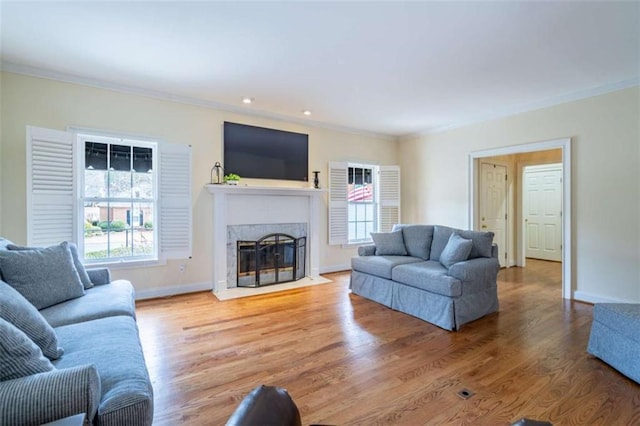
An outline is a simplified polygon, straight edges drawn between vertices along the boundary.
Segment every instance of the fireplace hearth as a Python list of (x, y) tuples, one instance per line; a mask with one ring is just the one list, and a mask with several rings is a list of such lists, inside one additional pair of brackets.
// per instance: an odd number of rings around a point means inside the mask
[(237, 287), (257, 287), (299, 280), (305, 276), (306, 237), (295, 238), (290, 235), (282, 233), (273, 233), (265, 236), (256, 241), (248, 241), (238, 240), (236, 244), (237, 248)]

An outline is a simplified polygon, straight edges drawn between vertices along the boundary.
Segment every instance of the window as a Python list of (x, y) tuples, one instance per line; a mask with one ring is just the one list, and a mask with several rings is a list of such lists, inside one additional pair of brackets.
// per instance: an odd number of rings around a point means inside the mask
[(348, 243), (355, 243), (371, 240), (370, 233), (377, 232), (378, 227), (377, 218), (377, 199), (376, 186), (373, 178), (377, 176), (377, 166), (366, 166), (349, 164), (348, 171), (348, 193), (347, 197), (348, 205)]
[(186, 258), (190, 257), (192, 247), (191, 146), (125, 138), (85, 131), (69, 132), (27, 126), (27, 244), (34, 246), (50, 246), (66, 240), (76, 242), (86, 261), (97, 263), (119, 263)]
[(157, 143), (144, 141), (102, 137), (89, 135), (79, 135), (79, 141), (84, 151), (84, 168), (81, 200), (82, 206), (84, 258), (88, 261), (106, 261), (118, 259), (157, 259), (157, 240), (154, 227), (156, 222), (157, 202), (156, 192), (157, 182), (154, 164), (157, 157)]
[(331, 162), (329, 168), (329, 245), (366, 243), (371, 241), (370, 232), (387, 232), (391, 230), (394, 224), (399, 223), (400, 215), (400, 170), (398, 166), (382, 166), (362, 164)]

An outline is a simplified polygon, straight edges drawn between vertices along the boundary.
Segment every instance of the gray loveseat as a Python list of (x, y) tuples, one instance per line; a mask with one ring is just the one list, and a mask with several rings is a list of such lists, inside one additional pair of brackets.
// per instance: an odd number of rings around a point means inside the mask
[(375, 244), (359, 248), (358, 257), (352, 258), (352, 269), (350, 287), (353, 293), (372, 300), (391, 308), (427, 321), (447, 330), (457, 330), (464, 324), (498, 310), (497, 283), (497, 274), (499, 270), (498, 248), (493, 242), (493, 233), (460, 230), (439, 225), (396, 225), (391, 233), (372, 234)]
[[(7, 240), (0, 239), (0, 270), (3, 280), (0, 285), (0, 425), (36, 425), (79, 414), (86, 413), (85, 424), (110, 425), (151, 425), (153, 418), (153, 391), (139, 338), (135, 315), (134, 290), (130, 282), (123, 280), (111, 281), (109, 271), (105, 268), (84, 270), (79, 264), (70, 280), (73, 284), (61, 293), (52, 284), (70, 269), (68, 253), (72, 252), (67, 242), (51, 248), (33, 250), (15, 249), (22, 257), (13, 254), (13, 250), (6, 250)], [(28, 280), (20, 276), (20, 267), (56, 261), (56, 268), (45, 273), (35, 293), (30, 291)], [(69, 299), (46, 307), (40, 305), (52, 303), (55, 292), (58, 298)], [(74, 267), (77, 260), (77, 251), (70, 259)], [(31, 272), (25, 271), (24, 276), (33, 276)], [(80, 289), (77, 280), (81, 275)]]

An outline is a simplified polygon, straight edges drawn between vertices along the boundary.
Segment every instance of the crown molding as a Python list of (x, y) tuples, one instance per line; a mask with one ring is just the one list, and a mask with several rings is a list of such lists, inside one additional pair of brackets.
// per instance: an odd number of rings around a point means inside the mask
[(440, 133), (488, 121), (494, 120), (600, 95), (640, 85), (640, 77), (620, 81), (579, 91), (569, 93), (535, 102), (500, 109), (487, 113), (475, 115), (440, 126), (435, 126), (416, 132), (398, 135), (376, 132), (344, 126), (320, 122), (304, 118), (298, 118), (256, 109), (249, 110), (240, 106), (177, 95), (167, 92), (144, 89), (135, 86), (123, 85), (115, 83), (8, 62), (2, 62), (0, 66), (1, 71), (76, 84), (108, 90), (212, 109), (255, 117), (264, 118), (290, 123), (365, 136), (388, 141), (407, 141), (426, 135)]
[(408, 141), (426, 135), (440, 133), (471, 125), (524, 113), (592, 97), (597, 96), (640, 85), (640, 76), (630, 79), (616, 82), (583, 90), (565, 94), (536, 102), (524, 104), (487, 113), (473, 116), (441, 126), (435, 126), (422, 131), (398, 136), (397, 141)]
[(8, 62), (1, 62), (0, 71), (17, 74), (92, 87), (173, 102), (240, 114), (248, 116), (264, 118), (318, 128), (365, 136), (388, 141), (395, 141), (398, 136), (389, 134), (376, 132), (345, 126), (325, 123), (304, 118), (298, 118), (256, 109), (249, 110), (240, 106), (233, 105), (190, 97), (177, 95), (167, 92), (152, 90), (95, 79)]

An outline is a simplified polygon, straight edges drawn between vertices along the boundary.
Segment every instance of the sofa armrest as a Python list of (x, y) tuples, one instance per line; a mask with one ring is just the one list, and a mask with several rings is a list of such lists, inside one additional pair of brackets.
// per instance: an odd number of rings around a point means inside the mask
[(459, 280), (463, 283), (463, 287), (464, 285), (476, 283), (481, 286), (476, 290), (484, 289), (490, 286), (495, 286), (497, 283), (497, 276), (499, 269), (499, 263), (496, 258), (490, 257), (492, 258), (476, 258), (456, 263), (451, 266), (448, 272), (449, 275)]
[(376, 250), (376, 246), (374, 245), (368, 245), (364, 246), (359, 246), (358, 249), (358, 255), (361, 256), (371, 256), (375, 255)]
[(0, 425), (38, 425), (78, 414), (85, 413), (88, 424), (92, 422), (100, 403), (101, 393), (100, 379), (94, 364), (89, 364), (76, 367), (56, 370), (52, 371), (0, 382)]
[(103, 285), (111, 283), (110, 269), (106, 267), (101, 267), (103, 268), (99, 268), (85, 269), (91, 281), (95, 285)]
[(493, 245), (492, 243), (491, 257), (496, 258), (494, 259), (499, 259), (499, 249), (498, 245), (494, 243)]

